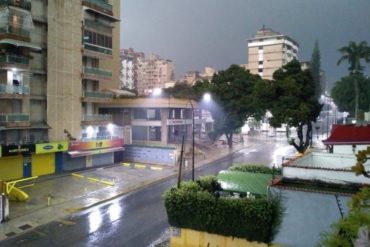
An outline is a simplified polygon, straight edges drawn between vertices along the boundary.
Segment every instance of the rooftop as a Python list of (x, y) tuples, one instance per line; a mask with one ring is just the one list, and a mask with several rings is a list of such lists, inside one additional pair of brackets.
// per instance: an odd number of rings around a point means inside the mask
[(351, 124), (353, 125), (333, 125), (332, 133), (331, 134), (329, 138), (323, 141), (324, 145), (341, 145), (364, 144), (370, 144), (370, 125), (366, 125), (362, 126)]

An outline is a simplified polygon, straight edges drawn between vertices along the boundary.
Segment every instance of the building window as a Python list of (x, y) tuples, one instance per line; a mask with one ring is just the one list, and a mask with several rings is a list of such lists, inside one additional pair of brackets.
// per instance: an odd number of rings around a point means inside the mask
[(262, 50), (263, 48), (263, 46), (259, 46), (259, 50)]
[(149, 126), (149, 140), (152, 141), (161, 141), (161, 127), (151, 126)]
[(258, 64), (261, 65), (263, 64), (263, 61), (259, 61)]
[(258, 73), (262, 73), (263, 72), (263, 68), (259, 68), (258, 71)]

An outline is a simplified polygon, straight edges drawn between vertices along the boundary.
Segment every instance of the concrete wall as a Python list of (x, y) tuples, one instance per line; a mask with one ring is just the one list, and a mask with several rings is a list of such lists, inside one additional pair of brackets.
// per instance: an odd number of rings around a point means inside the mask
[(82, 60), (81, 45), (82, 30), (81, 25), (82, 15), (81, 0), (72, 0), (68, 1), (60, 0), (48, 1), (48, 57), (47, 61), (48, 65), (47, 70), (48, 77), (47, 86), (47, 100), (48, 104), (47, 111), (47, 121), (50, 126), (49, 135), (50, 141), (61, 140), (65, 139), (64, 129), (67, 129), (73, 136), (78, 137), (80, 134), (81, 114), (82, 115), (80, 98), (82, 94), (81, 77)]
[[(273, 192), (281, 193), (283, 198), (283, 204), (286, 209), (280, 230), (273, 242), (284, 246), (288, 246), (311, 247), (316, 245), (320, 239), (320, 234), (330, 230), (330, 225), (338, 221), (341, 217), (334, 194), (325, 194), (309, 192), (297, 191), (275, 188), (270, 188)], [(339, 196), (339, 200), (345, 213), (347, 213), (347, 203), (350, 199), (350, 197), (344, 196)]]

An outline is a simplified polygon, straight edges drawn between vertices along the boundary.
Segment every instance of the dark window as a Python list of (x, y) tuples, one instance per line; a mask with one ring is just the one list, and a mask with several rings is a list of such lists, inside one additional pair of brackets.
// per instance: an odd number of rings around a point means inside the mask
[(262, 67), (261, 69), (260, 67), (258, 70), (259, 73), (262, 73), (263, 71)]
[(263, 46), (259, 46), (259, 50), (262, 50), (263, 48)]
[(263, 64), (263, 61), (259, 61), (258, 64), (261, 65)]

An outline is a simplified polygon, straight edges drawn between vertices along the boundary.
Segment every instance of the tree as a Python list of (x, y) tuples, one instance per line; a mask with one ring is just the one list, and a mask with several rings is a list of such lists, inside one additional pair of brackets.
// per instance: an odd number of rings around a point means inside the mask
[(192, 86), (185, 82), (179, 82), (175, 84), (174, 87), (164, 89), (164, 94), (169, 95), (173, 96), (171, 97), (179, 98), (194, 99), (194, 97), (191, 97), (194, 95), (194, 91), (192, 87)]
[[(270, 111), (272, 115), (270, 119), (270, 125), (274, 127), (280, 127), (282, 123), (291, 126), (296, 127), (297, 132), (298, 142), (296, 142), (294, 138), (289, 138), (289, 143), (295, 147), (298, 152), (303, 153), (310, 145), (312, 134), (312, 121), (316, 121), (322, 107), (315, 96), (315, 84), (309, 70), (302, 71), (300, 64), (297, 60), (294, 59), (273, 74), (273, 81), (263, 81), (256, 88), (256, 98), (258, 105)], [(304, 131), (306, 131), (305, 137), (304, 135)]]
[[(348, 71), (349, 69), (350, 74), (357, 74), (362, 73), (363, 68), (364, 68), (361, 64), (361, 60), (365, 60), (365, 62), (370, 62), (370, 47), (368, 46), (366, 41), (363, 41), (358, 44), (352, 41), (351, 41), (348, 46), (345, 46), (339, 49), (339, 51), (342, 55), (342, 57), (338, 60), (337, 65), (340, 65), (342, 61), (347, 60), (349, 65)], [(358, 115), (359, 103), (359, 88), (357, 80), (355, 76), (354, 80), (355, 102), (355, 115), (356, 121), (359, 117)]]
[(369, 159), (370, 161), (370, 146), (366, 148), (368, 149), (358, 151), (358, 152), (356, 155), (357, 162), (356, 163), (353, 167), (352, 165), (352, 171), (354, 171), (357, 176), (360, 175), (362, 175), (368, 178), (370, 178), (370, 173), (365, 169), (364, 165)]
[(315, 43), (314, 48), (311, 59), (311, 64), (310, 69), (313, 80), (316, 86), (315, 95), (316, 98), (318, 99), (322, 93), (323, 87), (322, 89), (321, 78), (320, 72), (321, 74), (321, 68), (320, 53), (318, 41), (316, 39)]
[(214, 75), (211, 81), (199, 81), (194, 86), (198, 91), (197, 95), (206, 91), (210, 92), (215, 103), (209, 109), (214, 120), (214, 134), (217, 136), (226, 135), (228, 145), (231, 149), (233, 143), (232, 140), (234, 132), (235, 134), (244, 124), (246, 119), (251, 116), (258, 116), (259, 111), (254, 104), (253, 95), (253, 90), (256, 83), (261, 80), (259, 76), (251, 74), (251, 73), (238, 65), (231, 65), (228, 69), (221, 71)]
[(359, 90), (359, 111), (366, 111), (370, 103), (370, 79), (365, 77), (361, 74), (351, 74), (351, 75), (344, 77), (337, 81), (332, 89), (331, 94), (332, 97), (339, 110), (348, 112), (352, 115), (354, 115), (355, 104), (355, 100), (353, 96), (356, 93), (353, 86), (356, 79), (358, 84)]

